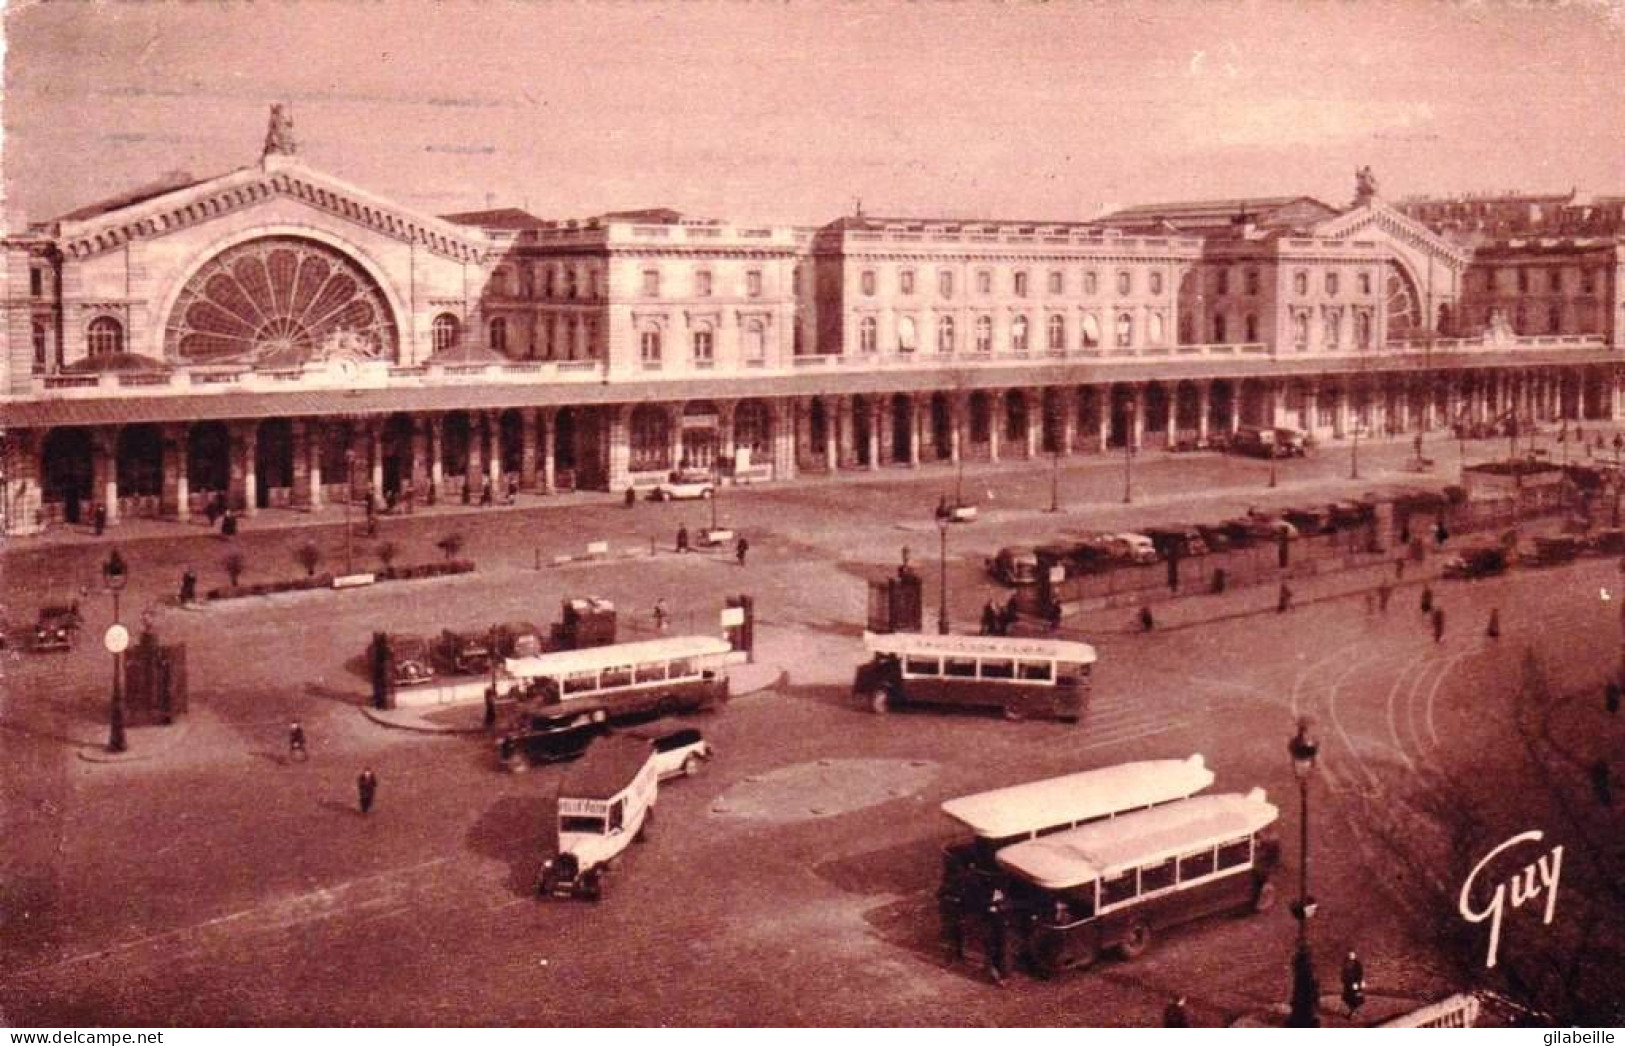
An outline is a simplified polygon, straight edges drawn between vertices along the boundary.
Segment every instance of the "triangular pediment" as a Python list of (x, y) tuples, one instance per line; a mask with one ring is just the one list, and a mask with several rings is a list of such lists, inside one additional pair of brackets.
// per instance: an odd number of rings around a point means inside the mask
[(1348, 240), (1381, 236), (1401, 244), (1411, 252), (1427, 254), (1455, 269), (1464, 269), (1470, 261), (1470, 254), (1434, 232), (1424, 224), (1391, 207), (1379, 198), (1371, 197), (1340, 214), (1316, 225), (1313, 231), (1316, 236)]
[(286, 157), (270, 157), (268, 163), (245, 168), (80, 219), (64, 218), (54, 229), (61, 250), (71, 257), (84, 258), (117, 248), (130, 241), (155, 238), (279, 198), (293, 199), (322, 213), (364, 227), (380, 235), (422, 246), (431, 252), (462, 261), (479, 261), (492, 246), (476, 231), (409, 209)]

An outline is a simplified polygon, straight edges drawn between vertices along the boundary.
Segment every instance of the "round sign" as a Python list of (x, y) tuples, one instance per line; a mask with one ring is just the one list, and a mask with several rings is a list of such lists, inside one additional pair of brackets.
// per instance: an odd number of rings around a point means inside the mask
[(110, 653), (117, 654), (124, 652), (128, 647), (130, 638), (128, 630), (122, 624), (113, 624), (107, 630), (104, 636), (104, 646)]

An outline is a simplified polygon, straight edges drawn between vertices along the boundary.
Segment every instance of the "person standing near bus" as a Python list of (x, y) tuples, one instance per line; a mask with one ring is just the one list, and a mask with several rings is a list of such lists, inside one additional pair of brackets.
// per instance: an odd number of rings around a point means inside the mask
[(358, 776), (357, 782), (359, 805), (362, 815), (368, 814), (374, 802), (378, 785), (378, 778), (371, 768), (367, 766)]
[(986, 914), (987, 920), (985, 947), (990, 977), (998, 986), (1005, 986), (1009, 974), (1008, 933), (1009, 905), (1002, 888), (995, 887), (990, 896)]

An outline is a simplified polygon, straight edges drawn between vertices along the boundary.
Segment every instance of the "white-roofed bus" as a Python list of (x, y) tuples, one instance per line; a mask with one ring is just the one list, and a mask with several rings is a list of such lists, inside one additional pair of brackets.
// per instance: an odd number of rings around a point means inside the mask
[(682, 636), (564, 651), (506, 660), (504, 669), (515, 685), (510, 692), (551, 712), (568, 712), (574, 704), (595, 710), (612, 720), (651, 715), (665, 715), (707, 709), (726, 703), (730, 693), (726, 667), (733, 652), (728, 642), (713, 636)]
[(1011, 845), (1189, 797), (1211, 786), (1215, 776), (1199, 753), (1184, 759), (1145, 760), (1089, 770), (1005, 787), (948, 800), (941, 805), (942, 812), (972, 833), (972, 838), (951, 843), (943, 850), (943, 875), (937, 898), (946, 936), (962, 933), (963, 920), (985, 913), (987, 899), (1003, 878), (995, 859), (998, 852)]
[(1097, 660), (1094, 648), (1082, 642), (1011, 637), (865, 632), (864, 644), (871, 657), (855, 673), (853, 694), (880, 714), (909, 703), (994, 708), (1012, 720), (1033, 717), (1052, 717), (1075, 723), (1083, 715), (1090, 691), (1092, 664)]
[(1160, 930), (1221, 912), (1266, 911), (1275, 903), (1274, 872), (1279, 864), (1280, 846), (1270, 829), (1280, 813), (1259, 788), (1247, 794), (1202, 795), (1006, 847), (995, 858), (1005, 874), (1019, 927), (1024, 927), (1027, 959), (1040, 976), (1091, 964), (1101, 952), (1114, 948), (1129, 960), (1144, 953)]

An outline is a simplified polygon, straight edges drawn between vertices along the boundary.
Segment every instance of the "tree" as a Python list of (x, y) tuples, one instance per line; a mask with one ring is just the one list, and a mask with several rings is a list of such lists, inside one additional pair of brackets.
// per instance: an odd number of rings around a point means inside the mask
[(395, 542), (386, 540), (378, 544), (375, 553), (386, 573), (392, 569), (392, 564), (398, 556), (399, 548)]
[(239, 587), (239, 581), (246, 568), (246, 559), (240, 552), (233, 552), (223, 559), (222, 564), (228, 576), (232, 588)]
[(322, 559), (321, 551), (314, 541), (307, 541), (295, 550), (294, 556), (297, 562), (305, 569), (307, 578), (314, 577), (316, 570)]
[(443, 553), (447, 561), (455, 559), (463, 548), (465, 539), (459, 532), (452, 532), (441, 538), (436, 544)]

